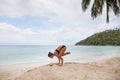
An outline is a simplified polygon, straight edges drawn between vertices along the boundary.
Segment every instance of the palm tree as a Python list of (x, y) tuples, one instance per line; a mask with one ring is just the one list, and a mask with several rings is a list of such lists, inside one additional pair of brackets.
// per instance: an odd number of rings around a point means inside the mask
[[(109, 15), (110, 9), (112, 9), (115, 15), (115, 16), (119, 16), (120, 12), (120, 0), (94, 0), (91, 10), (91, 16), (93, 19), (97, 17), (98, 15), (102, 14), (103, 6), (105, 3), (106, 5), (106, 22), (109, 22)], [(83, 11), (87, 11), (86, 10), (90, 4), (91, 0), (82, 0), (82, 7)]]

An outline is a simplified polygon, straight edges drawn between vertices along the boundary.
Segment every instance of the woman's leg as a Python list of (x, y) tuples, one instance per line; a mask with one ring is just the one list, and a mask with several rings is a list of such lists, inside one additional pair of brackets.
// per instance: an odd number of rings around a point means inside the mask
[(60, 50), (59, 55), (59, 57), (62, 57), (64, 54), (66, 50), (66, 47), (64, 47)]
[(60, 50), (59, 57), (61, 61), (61, 67), (63, 64), (63, 60), (62, 55), (63, 57), (65, 50), (66, 52), (66, 47), (64, 47)]

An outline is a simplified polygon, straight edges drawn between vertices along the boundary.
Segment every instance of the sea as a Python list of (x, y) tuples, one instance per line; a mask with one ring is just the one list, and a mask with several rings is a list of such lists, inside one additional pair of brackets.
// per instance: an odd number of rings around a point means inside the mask
[[(58, 62), (58, 59), (55, 57), (52, 59), (48, 57), (48, 52), (54, 52), (55, 50), (58, 46), (59, 45), (0, 45), (0, 66), (3, 66), (17, 64), (35, 63), (44, 64), (42, 65), (56, 62)], [(66, 51), (72, 53), (69, 55), (67, 55), (62, 58), (64, 58), (64, 62), (78, 62), (76, 61), (83, 63), (90, 62), (95, 60), (102, 59), (107, 57), (116, 56), (120, 56), (120, 46), (81, 46), (67, 45), (67, 47)]]

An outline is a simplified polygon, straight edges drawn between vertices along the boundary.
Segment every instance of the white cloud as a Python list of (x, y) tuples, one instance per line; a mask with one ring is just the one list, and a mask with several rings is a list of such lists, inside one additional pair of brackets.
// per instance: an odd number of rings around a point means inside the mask
[(84, 37), (85, 36), (81, 36), (84, 34), (80, 34), (78, 33), (83, 33), (84, 31), (85, 30), (81, 30), (83, 29), (77, 26), (76, 27), (75, 29), (74, 26), (62, 26), (58, 28), (56, 28), (49, 30), (42, 30), (34, 29), (30, 28), (22, 29), (10, 24), (4, 23), (0, 23), (0, 43), (16, 43), (21, 44), (19, 43), (34, 44), (74, 44), (75, 41), (78, 40), (78, 36), (80, 36)]
[[(50, 45), (55, 44), (74, 44), (80, 40), (84, 39), (89, 36), (93, 34), (94, 33), (101, 31), (102, 31), (106, 28), (104, 28), (107, 24), (105, 26), (101, 27), (94, 28), (97, 26), (90, 27), (80, 27), (83, 26), (85, 25), (81, 24), (81, 26), (80, 25), (80, 24), (75, 25), (73, 24), (74, 25), (69, 24), (71, 25), (66, 25), (59, 27), (54, 28), (49, 30), (36, 29), (30, 28), (24, 28), (24, 29), (16, 27), (16, 26), (10, 24), (4, 23), (0, 23), (0, 44), (8, 43), (25, 44), (38, 44), (45, 45), (52, 44)], [(113, 28), (113, 26), (108, 26), (110, 27), (105, 27), (108, 28)], [(112, 23), (110, 24), (108, 25), (114, 25), (116, 23)]]
[[(46, 18), (54, 22), (55, 21), (59, 22), (59, 23), (61, 22), (65, 24), (74, 23), (74, 22), (85, 23), (86, 21), (88, 22), (93, 19), (90, 16), (90, 8), (85, 12), (87, 13), (83, 13), (81, 6), (81, 1), (83, 0), (26, 0), (28, 1), (24, 0), (0, 0), (0, 16), (5, 16), (15, 18), (23, 17), (27, 15), (32, 16), (36, 16)], [(105, 11), (106, 11), (104, 7), (104, 9), (103, 14), (105, 15), (101, 16), (97, 19), (98, 21), (102, 19), (103, 18), (104, 18), (103, 20), (105, 23), (105, 17), (106, 19), (105, 14), (106, 16)], [(113, 15), (109, 17), (116, 18), (114, 17), (113, 16)]]
[(56, 36), (57, 32), (59, 34), (61, 34), (54, 30), (48, 30), (34, 29), (30, 28), (22, 29), (10, 24), (4, 23), (0, 23), (0, 44), (9, 43), (18, 44), (22, 43), (20, 44), (43, 44), (41, 45), (50, 44), (56, 44), (60, 43), (58, 42), (57, 41), (58, 36)]
[[(23, 15), (24, 14), (26, 13), (23, 11), (24, 9), (21, 5), (20, 7), (21, 3), (20, 5), (21, 1), (22, 0), (0, 0), (0, 15), (2, 16), (15, 17), (19, 17)], [(21, 13), (22, 13), (22, 14), (21, 15)]]
[(20, 29), (15, 27), (12, 25), (5, 23), (0, 23), (0, 41), (1, 43), (8, 42), (13, 42), (20, 41), (20, 42), (25, 40), (23, 36), (22, 35), (21, 33), (20, 35), (21, 30)]
[(31, 28), (21, 29), (10, 24), (4, 23), (0, 23), (0, 43), (29, 43), (27, 44), (32, 43), (38, 43), (43, 44), (44, 43), (45, 45), (45, 42), (43, 42), (49, 40), (47, 39), (52, 37), (48, 36), (52, 33), (50, 31), (46, 31), (40, 30), (42, 31), (36, 31), (38, 30), (35, 31), (32, 29)]
[[(41, 29), (25, 28), (23, 29), (19, 27), (21, 26), (16, 26), (6, 23), (0, 23), (0, 43), (18, 43), (43, 44), (73, 44), (80, 40), (85, 38), (89, 36), (94, 33), (108, 29), (115, 28), (117, 27), (120, 28), (120, 18), (116, 18), (113, 14), (111, 15), (110, 16), (110, 22), (111, 23), (107, 24), (105, 19), (106, 19), (105, 15), (100, 16), (96, 19), (93, 21), (90, 15), (90, 9), (88, 9), (84, 14), (81, 8), (81, 0), (26, 0), (0, 0), (0, 16), (5, 16), (13, 18), (18, 18), (26, 16), (35, 16), (44, 18), (48, 18), (42, 24), (46, 26), (47, 29)], [(47, 28), (51, 26), (55, 26), (52, 28), (49, 28), (50, 30)], [(57, 26), (55, 25), (59, 24), (61, 25)]]
[(78, 14), (81, 15), (80, 12), (81, 12), (80, 8), (81, 10), (80, 2), (79, 0), (73, 1), (75, 0), (29, 0), (25, 2), (25, 0), (0, 0), (0, 15), (2, 16), (15, 17), (19, 17), (27, 15), (35, 16), (44, 17), (51, 18), (49, 19), (61, 21), (63, 22), (68, 21), (74, 21), (76, 19), (81, 18), (78, 15)]

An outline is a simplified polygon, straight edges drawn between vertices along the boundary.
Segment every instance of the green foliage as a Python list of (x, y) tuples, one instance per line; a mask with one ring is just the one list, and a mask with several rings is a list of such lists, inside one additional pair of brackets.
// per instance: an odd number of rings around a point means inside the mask
[(97, 33), (96, 33), (93, 35), (89, 37), (84, 40), (83, 40), (75, 44), (78, 45), (120, 45), (120, 29), (115, 29), (111, 30), (107, 30), (103, 32)]

